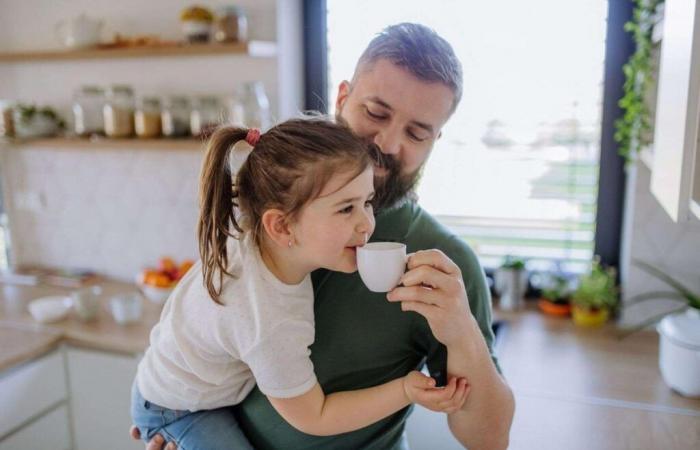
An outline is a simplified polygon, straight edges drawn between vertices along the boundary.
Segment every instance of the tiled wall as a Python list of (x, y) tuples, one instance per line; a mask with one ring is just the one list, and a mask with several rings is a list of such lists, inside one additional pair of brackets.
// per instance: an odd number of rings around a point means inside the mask
[[(628, 257), (625, 263), (628, 268), (623, 281), (623, 286), (626, 298), (645, 292), (670, 290), (665, 284), (651, 277), (629, 262), (638, 259), (652, 264), (671, 274), (696, 292), (700, 292), (700, 221), (696, 220), (683, 223), (673, 223), (650, 191), (650, 171), (643, 163), (638, 162), (633, 176), (632, 187), (628, 193), (628, 201), (633, 202), (626, 240)], [(676, 303), (662, 302), (651, 302), (625, 310), (623, 317), (625, 322), (635, 322), (665, 309), (674, 307)]]
[[(12, 241), (12, 259), (19, 264), (40, 264), (74, 268), (89, 268), (120, 279), (131, 280), (142, 267), (155, 263), (161, 255), (171, 255), (179, 259), (196, 257), (197, 188), (202, 152), (193, 150), (143, 149), (64, 149), (33, 147), (8, 147), (3, 150), (0, 162)], [(36, 211), (37, 199), (41, 205)]]

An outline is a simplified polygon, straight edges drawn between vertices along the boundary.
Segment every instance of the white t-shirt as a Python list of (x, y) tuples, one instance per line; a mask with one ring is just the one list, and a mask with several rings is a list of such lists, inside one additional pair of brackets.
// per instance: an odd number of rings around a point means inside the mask
[(194, 265), (178, 284), (164, 306), (159, 323), (155, 325), (150, 334), (150, 345), (138, 367), (137, 385), (145, 400), (170, 409), (195, 411), (239, 404), (257, 383), (260, 390), (270, 397), (287, 398), (304, 394), (315, 385), (316, 379), (308, 348), (314, 340), (313, 291), (309, 275), (298, 285), (285, 285), (271, 273), (262, 260), (258, 249), (248, 239), (238, 240), (230, 238), (227, 246), (229, 259), (228, 271), (236, 277), (225, 276), (220, 298), (221, 305), (215, 303), (204, 286), (201, 261)]

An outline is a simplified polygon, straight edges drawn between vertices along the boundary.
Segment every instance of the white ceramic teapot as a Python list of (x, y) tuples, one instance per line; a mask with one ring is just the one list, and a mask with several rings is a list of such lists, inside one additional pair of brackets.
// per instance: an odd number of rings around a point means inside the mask
[(76, 17), (58, 22), (55, 27), (55, 33), (60, 42), (67, 47), (72, 48), (83, 48), (95, 46), (100, 42), (100, 36), (103, 25), (103, 21), (89, 18), (84, 13)]

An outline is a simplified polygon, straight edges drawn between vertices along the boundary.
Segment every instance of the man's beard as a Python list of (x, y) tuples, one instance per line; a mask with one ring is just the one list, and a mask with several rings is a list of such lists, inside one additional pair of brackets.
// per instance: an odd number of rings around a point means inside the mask
[(393, 156), (382, 153), (378, 146), (373, 143), (368, 143), (368, 152), (375, 166), (385, 170), (385, 174), (380, 176), (375, 175), (374, 179), (375, 193), (373, 202), (373, 206), (377, 212), (389, 208), (400, 205), (409, 200), (417, 200), (415, 189), (420, 179), (421, 173), (421, 169), (409, 174), (401, 174), (401, 164)]
[[(384, 169), (385, 173), (381, 176), (375, 175), (374, 180), (375, 194), (372, 203), (376, 212), (402, 204), (406, 201), (412, 200), (413, 201), (417, 200), (415, 189), (420, 179), (422, 170), (422, 166), (414, 172), (409, 174), (401, 174), (401, 164), (392, 155), (384, 154), (377, 145), (370, 141), (366, 141), (370, 158), (375, 166), (379, 168)], [(336, 115), (336, 121), (351, 129), (348, 124), (338, 111)]]

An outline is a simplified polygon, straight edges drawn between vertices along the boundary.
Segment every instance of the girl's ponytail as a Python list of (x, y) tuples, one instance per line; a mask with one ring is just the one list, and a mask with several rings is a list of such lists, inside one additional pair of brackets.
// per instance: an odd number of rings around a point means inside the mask
[[(229, 164), (229, 154), (239, 141), (245, 140), (248, 130), (232, 127), (221, 127), (214, 132), (208, 142), (200, 176), (200, 212), (198, 226), (199, 251), (202, 262), (202, 270), (205, 285), (210, 295), (215, 302), (220, 303), (218, 299), (221, 293), (224, 274), (231, 275), (226, 270), (228, 261), (227, 254), (227, 237), (235, 237), (230, 230), (231, 225), (239, 234), (242, 230), (236, 219), (235, 211), (238, 206), (236, 201), (237, 191), (234, 185), (234, 176), (231, 172)], [(214, 277), (218, 272), (218, 284), (214, 284)], [(240, 169), (245, 170), (245, 163)]]

